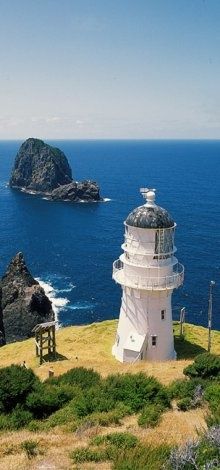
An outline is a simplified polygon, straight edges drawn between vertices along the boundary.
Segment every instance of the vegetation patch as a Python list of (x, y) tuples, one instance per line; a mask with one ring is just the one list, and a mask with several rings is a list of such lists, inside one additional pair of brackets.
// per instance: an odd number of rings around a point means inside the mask
[(198, 377), (211, 379), (220, 377), (220, 356), (208, 353), (203, 353), (205, 354), (201, 354), (196, 357), (194, 363), (188, 366), (183, 370), (184, 374), (192, 378), (194, 377)]
[(138, 423), (140, 427), (141, 426), (145, 428), (150, 427), (156, 427), (159, 422), (160, 421), (163, 410), (160, 405), (156, 405), (150, 404), (145, 406), (140, 415), (138, 419)]

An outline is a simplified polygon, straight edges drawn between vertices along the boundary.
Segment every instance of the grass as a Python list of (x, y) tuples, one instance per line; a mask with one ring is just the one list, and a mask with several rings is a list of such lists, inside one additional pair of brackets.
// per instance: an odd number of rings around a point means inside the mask
[[(206, 350), (208, 333), (206, 328), (199, 326), (189, 324), (185, 324), (184, 329), (184, 341), (179, 336), (179, 325), (176, 321), (174, 325), (175, 343), (178, 359), (177, 361), (172, 361), (152, 363), (143, 362), (132, 365), (119, 363), (111, 354), (111, 349), (114, 342), (117, 324), (117, 320), (112, 320), (84, 326), (75, 326), (62, 328), (58, 330), (56, 336), (57, 342), (58, 360), (51, 362), (45, 362), (40, 366), (39, 361), (35, 356), (35, 346), (33, 338), (25, 341), (10, 344), (0, 348), (0, 364), (2, 368), (13, 363), (20, 364), (25, 360), (28, 367), (30, 367), (43, 379), (47, 378), (49, 368), (53, 367), (55, 375), (59, 375), (76, 366), (81, 366), (97, 370), (102, 376), (106, 376), (112, 373), (135, 372), (144, 371), (151, 375), (153, 375), (166, 385), (173, 380), (183, 376), (182, 372), (185, 366), (191, 363), (194, 357), (198, 354)], [(214, 330), (212, 333), (213, 342), (212, 352), (216, 354), (220, 354), (220, 332)]]
[[(179, 324), (174, 322), (175, 344), (179, 360), (162, 363), (143, 362), (135, 365), (121, 364), (110, 353), (115, 336), (117, 324), (116, 320), (112, 320), (85, 326), (77, 326), (62, 328), (57, 333), (57, 349), (60, 355), (55, 362), (46, 362), (40, 366), (35, 354), (34, 338), (21, 342), (13, 343), (0, 348), (0, 366), (4, 367), (13, 363), (20, 364), (25, 360), (28, 367), (32, 368), (41, 379), (47, 379), (49, 368), (53, 367), (56, 376), (76, 366), (96, 369), (103, 377), (113, 373), (134, 372), (144, 371), (158, 379), (165, 384), (183, 377), (183, 368), (192, 362), (193, 358), (207, 348), (207, 329), (199, 326), (184, 324), (184, 341), (179, 336)], [(113, 423), (106, 427), (99, 424), (81, 430), (80, 435), (74, 432), (67, 432), (63, 427), (59, 425), (49, 431), (40, 430), (35, 432), (25, 430), (0, 433), (0, 468), (10, 470), (49, 468), (56, 470), (68, 470), (72, 468), (84, 470), (89, 469), (107, 470), (111, 468), (110, 463), (86, 463), (79, 467), (73, 467), (68, 454), (79, 446), (87, 446), (91, 438), (99, 434), (105, 435), (114, 432), (130, 432), (138, 437), (143, 444), (150, 444), (157, 445), (158, 441), (162, 444), (180, 444), (191, 438), (195, 438), (198, 430), (204, 429), (206, 425), (205, 420), (206, 408), (200, 408), (183, 412), (175, 409), (164, 412), (160, 423), (154, 428), (141, 429), (138, 425), (138, 415), (127, 416), (121, 420), (121, 426)], [(33, 440), (38, 443), (43, 452), (30, 460), (21, 443)], [(212, 353), (220, 354), (220, 332), (213, 331)], [(61, 416), (61, 425), (66, 418)]]

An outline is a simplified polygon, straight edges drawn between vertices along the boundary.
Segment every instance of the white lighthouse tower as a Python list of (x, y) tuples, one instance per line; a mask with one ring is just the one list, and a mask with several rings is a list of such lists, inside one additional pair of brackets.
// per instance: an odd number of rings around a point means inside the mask
[(122, 288), (122, 298), (119, 321), (115, 343), (112, 350), (113, 355), (121, 362), (133, 362), (141, 360), (163, 361), (177, 358), (174, 348), (171, 299), (173, 290), (183, 284), (184, 274), (184, 267), (180, 264), (175, 256), (176, 249), (174, 245), (174, 233), (176, 225), (167, 211), (155, 204), (155, 189), (141, 188), (141, 193), (146, 200), (145, 204), (133, 210), (128, 216), (125, 222), (125, 241), (122, 247), (124, 253), (113, 263), (113, 278)]

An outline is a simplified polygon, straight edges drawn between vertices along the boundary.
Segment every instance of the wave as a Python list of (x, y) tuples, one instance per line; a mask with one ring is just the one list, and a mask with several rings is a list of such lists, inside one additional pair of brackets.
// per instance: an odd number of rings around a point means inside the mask
[(87, 301), (79, 301), (74, 304), (68, 305), (68, 310), (85, 310), (96, 308), (94, 307), (98, 304)]
[[(47, 295), (52, 304), (52, 306), (55, 316), (55, 321), (59, 322), (59, 312), (66, 307), (66, 305), (70, 302), (68, 301), (70, 300), (65, 297), (57, 297), (57, 296), (62, 290), (56, 289), (54, 288), (50, 282), (46, 282), (39, 278), (36, 278), (36, 279), (44, 290), (46, 295)], [(68, 291), (63, 289), (63, 292), (66, 291), (70, 292), (70, 290), (74, 287), (70, 287)]]
[(57, 289), (57, 292), (62, 293), (68, 292), (67, 293), (72, 291), (76, 286), (71, 283), (69, 283), (69, 286), (71, 287), (61, 289)]
[(103, 202), (109, 202), (113, 200), (109, 198), (103, 198)]

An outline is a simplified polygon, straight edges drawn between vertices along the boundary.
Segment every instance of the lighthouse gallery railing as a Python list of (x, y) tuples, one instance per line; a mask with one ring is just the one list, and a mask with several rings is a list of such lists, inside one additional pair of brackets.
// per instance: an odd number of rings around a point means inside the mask
[(125, 277), (123, 268), (124, 266), (123, 262), (119, 259), (113, 263), (113, 278), (117, 283), (122, 284), (128, 287), (135, 288), (150, 290), (155, 289), (155, 290), (176, 288), (180, 286), (183, 282), (184, 278), (184, 267), (182, 264), (178, 263), (175, 265), (173, 274), (169, 276), (147, 277), (138, 276), (134, 275)]

